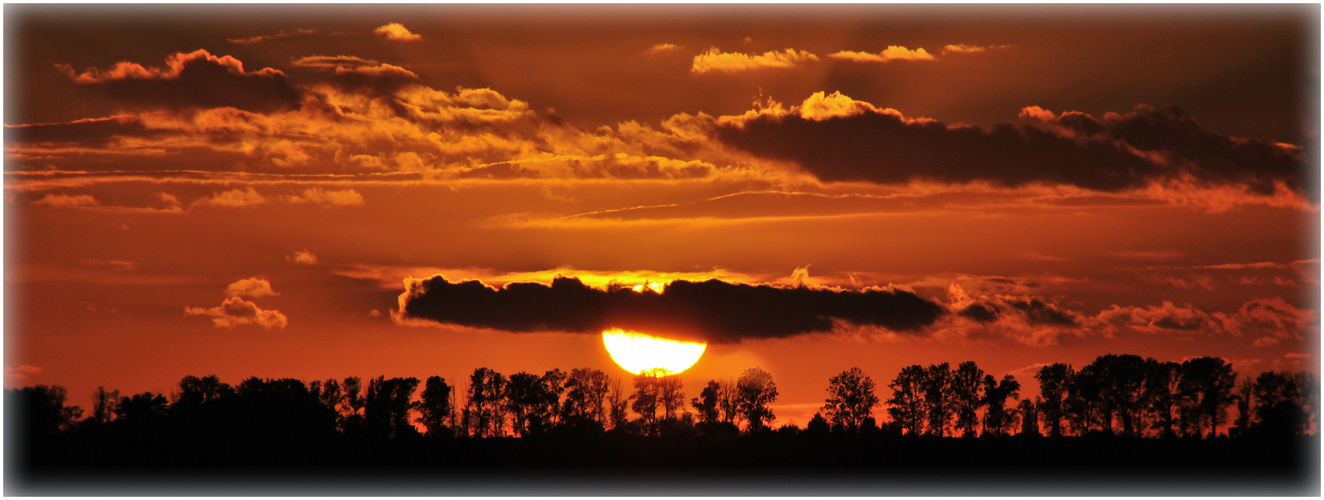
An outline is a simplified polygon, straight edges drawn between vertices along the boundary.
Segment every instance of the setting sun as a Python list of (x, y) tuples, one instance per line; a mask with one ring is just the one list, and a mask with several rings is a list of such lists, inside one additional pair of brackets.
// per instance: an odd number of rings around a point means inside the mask
[(661, 368), (673, 374), (682, 372), (696, 363), (706, 349), (706, 343), (679, 341), (618, 329), (603, 331), (603, 343), (615, 362), (628, 371), (635, 374), (655, 368)]

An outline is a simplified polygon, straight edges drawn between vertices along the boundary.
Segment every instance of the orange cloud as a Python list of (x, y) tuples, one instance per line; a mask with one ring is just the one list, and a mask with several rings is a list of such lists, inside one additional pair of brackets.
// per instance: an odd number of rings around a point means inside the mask
[(770, 51), (760, 55), (750, 55), (742, 53), (723, 53), (717, 47), (712, 47), (707, 51), (694, 57), (691, 72), (695, 73), (724, 72), (728, 73), (761, 68), (790, 68), (798, 66), (802, 63), (819, 60), (817, 56), (807, 51), (788, 48), (781, 52)]
[(284, 72), (269, 67), (254, 71), (246, 71), (241, 60), (229, 55), (215, 56), (203, 48), (189, 53), (177, 53), (167, 56), (165, 68), (147, 67), (137, 63), (122, 61), (107, 70), (92, 68), (78, 74), (69, 64), (55, 64), (57, 68), (76, 83), (103, 92), (112, 99), (154, 108), (162, 107), (209, 108), (230, 106), (242, 109), (266, 111), (296, 107), (300, 99), (298, 92), (286, 81)]
[(649, 48), (646, 52), (651, 55), (655, 55), (660, 53), (667, 52), (675, 50), (679, 48), (677, 45), (669, 43), (659, 43)]
[(264, 279), (254, 277), (252, 278), (242, 279), (227, 286), (226, 291), (227, 297), (242, 297), (257, 298), (269, 296), (275, 296), (280, 295), (273, 291), (270, 282)]
[(95, 198), (90, 195), (73, 195), (50, 193), (43, 198), (32, 203), (33, 206), (47, 206), (60, 208), (75, 207), (85, 207), (98, 206), (99, 202)]
[(277, 310), (263, 310), (254, 303), (237, 296), (231, 296), (224, 300), (220, 306), (208, 308), (198, 307), (185, 307), (185, 314), (192, 316), (204, 316), (211, 317), (214, 325), (219, 328), (232, 329), (237, 326), (248, 325), (254, 325), (267, 329), (284, 329), (288, 323), (288, 318)]
[(10, 366), (5, 366), (4, 371), (4, 375), (6, 379), (16, 379), (25, 380), (40, 374), (44, 371), (44, 368), (38, 366), (23, 364), (16, 367)]
[(932, 55), (922, 48), (911, 50), (903, 46), (889, 46), (878, 54), (854, 51), (840, 51), (829, 55), (830, 58), (858, 62), (876, 62), (883, 63), (895, 60), (910, 60), (915, 61), (936, 60)]
[(361, 58), (356, 56), (344, 55), (331, 56), (315, 55), (302, 57), (293, 60), (292, 64), (297, 67), (302, 67), (324, 69), (334, 69), (340, 67), (349, 67), (372, 66), (381, 64), (375, 60)]
[(1255, 342), (1256, 347), (1277, 344), (1276, 339), (1288, 339), (1301, 338), (1302, 333), (1318, 314), (1314, 311), (1296, 308), (1279, 297), (1250, 300), (1235, 312), (1205, 312), (1188, 305), (1180, 307), (1166, 300), (1159, 306), (1125, 307), (1115, 305), (1101, 312), (1092, 319), (1093, 326), (1108, 332), (1115, 332), (1121, 329), (1150, 334), (1168, 333), (1209, 334), (1220, 334), (1238, 337), (1260, 337)]
[(58, 68), (77, 83), (86, 84), (102, 83), (114, 80), (137, 79), (141, 80), (154, 79), (179, 79), (188, 66), (196, 62), (208, 62), (223, 69), (232, 74), (241, 75), (284, 76), (283, 72), (269, 67), (253, 72), (246, 72), (241, 61), (229, 55), (217, 57), (204, 49), (199, 49), (189, 53), (175, 53), (166, 57), (166, 68), (149, 68), (137, 63), (122, 61), (118, 63), (109, 70), (91, 68), (80, 74), (76, 74), (70, 65), (56, 64)]
[(252, 187), (248, 187), (244, 190), (236, 189), (219, 193), (215, 193), (209, 198), (204, 198), (194, 202), (192, 206), (202, 205), (206, 205), (222, 207), (250, 207), (265, 203), (267, 200)]
[(242, 38), (227, 38), (227, 41), (237, 44), (254, 44), (271, 40), (296, 36), (304, 36), (316, 33), (314, 29), (296, 29), (293, 31), (280, 30), (278, 33), (269, 35), (260, 35)]
[(297, 251), (291, 256), (286, 258), (298, 264), (311, 265), (315, 265), (319, 262), (317, 256), (305, 249), (303, 250)]
[(983, 46), (959, 44), (950, 44), (944, 46), (942, 50), (944, 54), (952, 53), (965, 54), (979, 53), (991, 50), (1005, 49), (1014, 47), (1014, 45), (995, 45)]
[(364, 199), (362, 195), (353, 189), (339, 190), (324, 190), (320, 188), (309, 188), (304, 190), (301, 196), (291, 196), (287, 197), (288, 202), (296, 204), (308, 203), (329, 206), (345, 207), (348, 206), (364, 206)]
[(422, 39), (421, 35), (415, 34), (411, 32), (400, 23), (390, 23), (374, 29), (374, 33), (382, 35), (391, 40), (400, 41), (417, 41)]

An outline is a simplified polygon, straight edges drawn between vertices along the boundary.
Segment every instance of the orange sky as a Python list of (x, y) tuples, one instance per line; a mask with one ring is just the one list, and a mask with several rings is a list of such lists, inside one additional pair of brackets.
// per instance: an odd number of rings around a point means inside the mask
[[(627, 379), (602, 348), (600, 330), (516, 332), (471, 327), (401, 309), (407, 279), (443, 275), (451, 283), (477, 279), (491, 286), (575, 276), (591, 287), (682, 280), (822, 290), (828, 303), (853, 293), (912, 294), (940, 314), (906, 330), (823, 316), (832, 327), (776, 334), (750, 327), (717, 343), (683, 377), (687, 394), (758, 365), (773, 374), (780, 390), (777, 416), (803, 425), (823, 401), (828, 377), (858, 365), (883, 388), (904, 365), (975, 360), (987, 373), (1016, 375), (1024, 398), (1038, 393), (1032, 374), (1044, 362), (1088, 363), (1102, 353), (1131, 353), (1167, 360), (1220, 355), (1244, 375), (1271, 369), (1319, 370), (1319, 6), (1018, 7), (802, 6), (115, 6), (5, 5), (5, 387), (59, 383), (84, 407), (98, 384), (126, 392), (169, 392), (184, 374), (215, 374), (233, 384), (245, 377), (443, 376), (456, 381), (483, 365), (506, 374), (592, 366)], [(543, 321), (527, 311), (496, 311), (493, 317)], [(961, 313), (976, 305), (998, 312), (989, 319)]]

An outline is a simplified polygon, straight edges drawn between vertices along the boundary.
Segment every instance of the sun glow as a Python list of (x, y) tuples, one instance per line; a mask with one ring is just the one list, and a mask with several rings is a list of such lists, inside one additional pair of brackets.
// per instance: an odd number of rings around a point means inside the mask
[(672, 340), (619, 329), (612, 329), (603, 332), (603, 343), (615, 362), (626, 370), (637, 374), (643, 371), (660, 368), (674, 374), (682, 372), (696, 363), (706, 349), (706, 343)]
[(654, 282), (650, 282), (645, 285), (636, 285), (631, 289), (636, 292), (642, 292), (645, 288), (650, 289), (654, 292), (660, 294), (664, 291), (666, 285), (659, 283)]

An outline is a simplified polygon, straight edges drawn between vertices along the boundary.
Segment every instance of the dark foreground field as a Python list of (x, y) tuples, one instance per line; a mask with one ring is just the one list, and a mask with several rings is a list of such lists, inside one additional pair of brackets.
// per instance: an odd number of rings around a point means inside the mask
[(603, 434), (526, 439), (417, 439), (385, 441), (342, 439), (312, 442), (276, 438), (248, 443), (232, 440), (107, 436), (100, 438), (62, 436), (6, 452), (5, 495), (12, 495), (547, 495), (1090, 495), (1320, 495), (1319, 439), (1313, 436), (1275, 439), (1127, 439), (1111, 437), (947, 439), (845, 434), (736, 436), (676, 439)]

